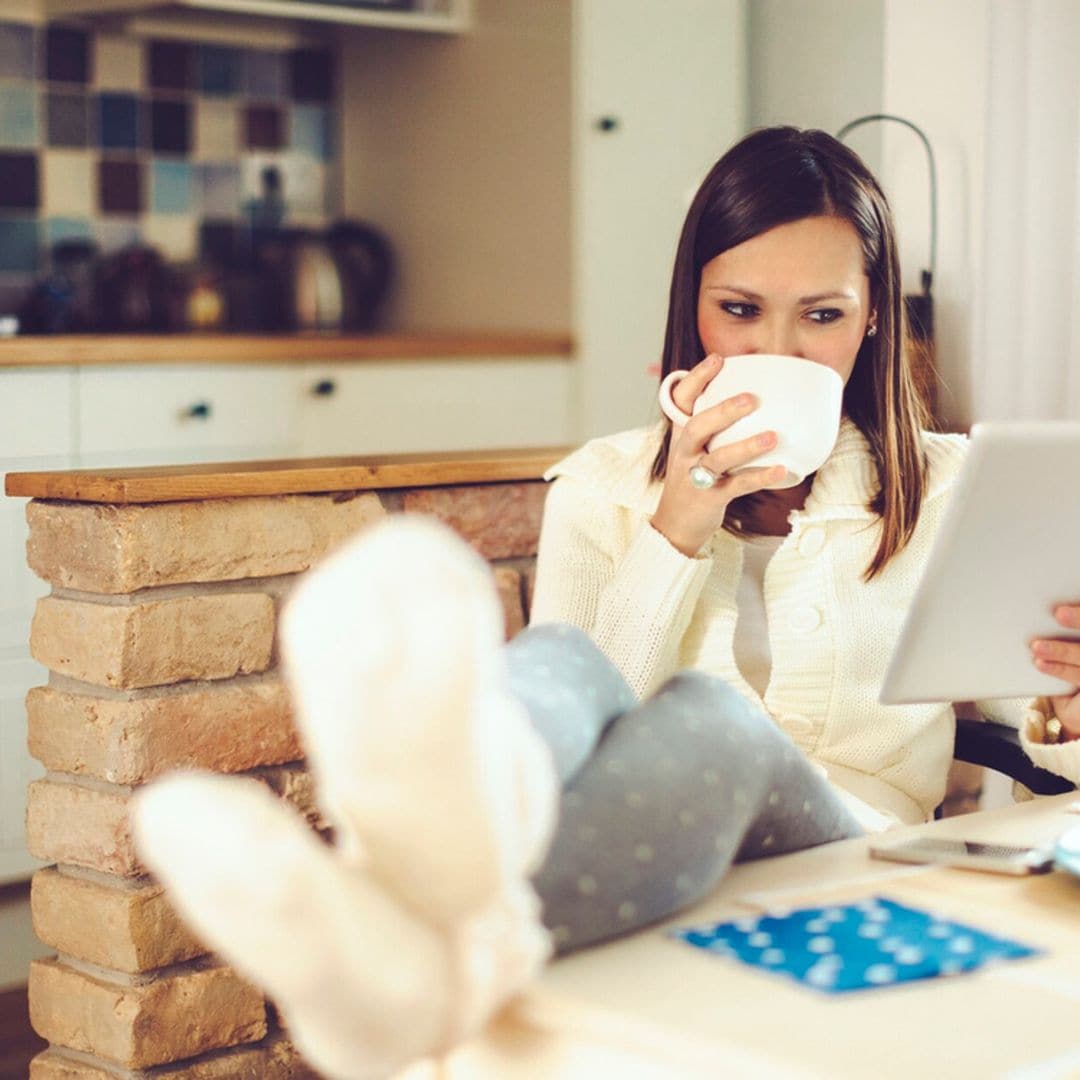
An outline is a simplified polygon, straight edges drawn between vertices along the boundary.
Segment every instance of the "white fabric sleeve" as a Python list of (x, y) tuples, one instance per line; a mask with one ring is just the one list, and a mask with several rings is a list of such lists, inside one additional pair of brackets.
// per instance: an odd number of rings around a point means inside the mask
[(987, 719), (1017, 728), (1022, 748), (1033, 763), (1080, 786), (1080, 740), (1051, 744), (1045, 742), (1046, 722), (1054, 713), (1049, 699), (1043, 697), (1035, 699), (1010, 699), (979, 701), (975, 703), (980, 713)]
[(679, 645), (692, 617), (694, 608), (712, 566), (708, 556), (686, 558), (638, 514), (610, 502), (601, 491), (569, 476), (561, 476), (554, 481), (547, 495), (538, 549), (536, 583), (529, 623), (568, 622), (584, 630), (619, 669), (640, 699), (677, 670)]

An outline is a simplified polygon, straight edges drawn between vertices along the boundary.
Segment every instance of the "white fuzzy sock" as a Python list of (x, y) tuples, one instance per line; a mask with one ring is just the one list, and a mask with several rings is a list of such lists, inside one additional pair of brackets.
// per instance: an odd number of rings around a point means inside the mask
[(299, 816), (256, 781), (210, 774), (175, 774), (149, 786), (136, 798), (135, 839), (144, 860), (167, 890), (171, 901), (198, 936), (275, 1001), (286, 1021), (291, 1038), (310, 1063), (333, 1080), (382, 1080), (413, 1060), (427, 1056), (445, 1040), (452, 964), (446, 937), (416, 916), (364, 872), (346, 867)]
[(274, 997), (297, 1044), (316, 1066), (334, 1077), (385, 1077), (414, 1059), (443, 1051), (480, 1028), (495, 1009), (529, 982), (549, 955), (549, 939), (539, 920), (539, 903), (527, 879), (545, 852), (554, 823), (558, 786), (548, 751), (506, 689), (502, 653), (502, 615), (487, 565), (449, 530), (425, 519), (396, 517), (361, 534), (304, 579), (284, 611), (281, 628), (286, 670), (321, 808), (335, 827), (337, 848), (322, 846), (289, 811), (242, 779), (181, 776), (152, 785), (136, 801), (136, 839), (140, 852), (204, 941)]

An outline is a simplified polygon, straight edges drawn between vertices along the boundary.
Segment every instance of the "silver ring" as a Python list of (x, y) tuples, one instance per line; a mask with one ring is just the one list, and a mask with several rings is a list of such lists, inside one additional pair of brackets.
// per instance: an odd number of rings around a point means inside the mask
[(689, 469), (689, 477), (691, 485), (698, 490), (709, 490), (716, 486), (721, 477), (715, 473), (700, 462), (700, 461)]

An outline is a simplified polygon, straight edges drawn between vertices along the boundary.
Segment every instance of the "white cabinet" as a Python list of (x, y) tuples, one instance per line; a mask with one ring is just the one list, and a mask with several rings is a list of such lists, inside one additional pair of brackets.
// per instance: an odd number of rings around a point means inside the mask
[(572, 393), (573, 366), (563, 358), (518, 357), (375, 362), (305, 365), (301, 379), (301, 413), (299, 439), (301, 456), (326, 456), (562, 445), (573, 443), (570, 402)]
[(284, 457), (296, 455), (298, 366), (286, 364), (268, 365), (202, 365), (84, 368), (78, 373), (78, 462), (84, 467), (173, 464)]
[(580, 362), (583, 436), (589, 437), (643, 424), (658, 414), (653, 405), (657, 379), (645, 373), (647, 366), (660, 360), (673, 261), (681, 223), (693, 194), (709, 167), (744, 131), (744, 11), (740, 0), (575, 0), (574, 13), (574, 221), (575, 334)]
[[(30, 660), (28, 651), (29, 629), (36, 599), (49, 590), (26, 566), (25, 499), (0, 498), (0, 885), (29, 876), (38, 863), (25, 851), (24, 828), (25, 791), (29, 781), (41, 775), (41, 768), (26, 752), (25, 692), (48, 679), (46, 669)], [(70, 368), (43, 370), (0, 370), (0, 466), (4, 472), (71, 468), (75, 464), (74, 373)]]
[(202, 13), (220, 13), (240, 16), (368, 26), (440, 33), (461, 33), (469, 28), (472, 0), (411, 0), (407, 2), (368, 0), (360, 4), (347, 0), (43, 0), (47, 18), (54, 19), (82, 15), (131, 15), (138, 12), (154, 13), (167, 9), (185, 9), (193, 18)]

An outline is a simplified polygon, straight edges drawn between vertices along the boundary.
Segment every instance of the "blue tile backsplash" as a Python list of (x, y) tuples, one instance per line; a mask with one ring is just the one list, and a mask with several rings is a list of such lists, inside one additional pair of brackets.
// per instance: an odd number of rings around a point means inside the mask
[[(323, 227), (339, 212), (332, 202), (338, 77), (331, 49), (251, 49), (184, 41), (125, 38), (143, 54), (128, 77), (98, 62), (99, 36), (94, 30), (65, 24), (34, 25), (0, 19), (0, 261), (0, 307), (7, 309), (48, 268), (51, 245), (67, 240), (92, 240), (106, 253), (150, 235), (198, 237), (204, 222), (243, 223), (262, 192), (261, 175), (269, 167), (282, 179), (286, 224)], [(170, 260), (194, 259), (196, 250), (164, 251)], [(118, 41), (115, 29), (101, 32), (101, 50)]]

